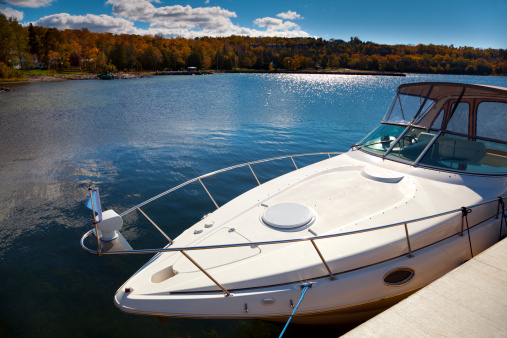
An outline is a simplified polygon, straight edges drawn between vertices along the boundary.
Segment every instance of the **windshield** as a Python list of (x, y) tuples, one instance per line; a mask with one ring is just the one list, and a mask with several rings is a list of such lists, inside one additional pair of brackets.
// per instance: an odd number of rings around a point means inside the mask
[(415, 162), (421, 154), (426, 148), (437, 132), (431, 131), (427, 131), (423, 129), (419, 128), (412, 127), (407, 131), (393, 148), (391, 152), (387, 156), (390, 158), (394, 158), (401, 159), (412, 162)]
[[(507, 144), (483, 139), (462, 136), (449, 133), (441, 133), (416, 127), (407, 127), (396, 125), (381, 124), (370, 133), (358, 146), (366, 151), (385, 156), (389, 159), (397, 161), (408, 162), (414, 165), (422, 165), (453, 170), (464, 171), (474, 173), (507, 173)], [(436, 135), (439, 135), (437, 139), (433, 140)]]
[(363, 148), (374, 152), (380, 154), (384, 154), (386, 151), (405, 129), (407, 127), (395, 125), (381, 124), (358, 144)]
[(474, 173), (507, 174), (507, 91), (503, 88), (464, 84), (432, 82), (434, 83), (408, 83), (400, 86), (390, 107), (379, 126), (375, 129), (356, 146), (365, 151), (393, 160), (402, 162), (416, 166), (420, 165)]

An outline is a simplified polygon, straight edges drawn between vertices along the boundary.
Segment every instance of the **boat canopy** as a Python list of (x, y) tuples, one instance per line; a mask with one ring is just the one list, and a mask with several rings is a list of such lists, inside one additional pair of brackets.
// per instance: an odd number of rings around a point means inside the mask
[(416, 165), (487, 174), (507, 173), (507, 92), (507, 88), (469, 84), (438, 82), (404, 84), (399, 87), (395, 98), (379, 126), (356, 146), (387, 158)]

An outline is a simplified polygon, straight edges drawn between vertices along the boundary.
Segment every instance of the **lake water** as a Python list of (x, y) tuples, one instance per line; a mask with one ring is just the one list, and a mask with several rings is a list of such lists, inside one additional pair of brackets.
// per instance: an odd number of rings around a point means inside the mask
[[(164, 76), (139, 79), (107, 81), (78, 81), (8, 84), (15, 91), (0, 93), (0, 258), (1, 283), (0, 336), (107, 336), (240, 337), (279, 336), (282, 326), (254, 320), (210, 320), (170, 319), (162, 325), (152, 318), (124, 314), (113, 305), (113, 296), (117, 288), (148, 260), (149, 256), (98, 257), (83, 253), (78, 240), (91, 226), (91, 212), (83, 206), (89, 184), (100, 188), (103, 208), (120, 212), (193, 177), (239, 163), (290, 154), (335, 151), (346, 151), (379, 123), (400, 83), (423, 81), (444, 81), (486, 84), (507, 87), (507, 77), (485, 77), (410, 75), (405, 77), (349, 76), (319, 75), (219, 74), (210, 76)], [(201, 197), (187, 201), (177, 195), (149, 212), (171, 237), (175, 237), (204, 214), (213, 210), (208, 200), (200, 208)], [(156, 247), (164, 244), (162, 237), (133, 214), (126, 221), (125, 235), (134, 247)], [(293, 324), (284, 336), (293, 337), (308, 333), (314, 336), (337, 336), (347, 329), (312, 327), (299, 328)], [(245, 190), (248, 184), (237, 187), (229, 184), (227, 191), (215, 188), (219, 201), (228, 198), (228, 189)], [(274, 171), (260, 169), (260, 177), (265, 180)]]

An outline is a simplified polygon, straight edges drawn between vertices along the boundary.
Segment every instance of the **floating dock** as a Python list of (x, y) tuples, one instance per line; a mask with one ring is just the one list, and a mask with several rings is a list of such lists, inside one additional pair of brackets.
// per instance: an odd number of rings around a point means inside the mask
[(362, 337), (507, 337), (507, 240), (503, 240), (414, 294), (342, 336), (347, 338)]

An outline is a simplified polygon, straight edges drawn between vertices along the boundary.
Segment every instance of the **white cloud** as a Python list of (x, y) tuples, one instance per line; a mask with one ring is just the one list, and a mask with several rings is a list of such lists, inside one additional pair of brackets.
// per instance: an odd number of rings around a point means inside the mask
[(297, 14), (297, 13), (290, 10), (289, 11), (278, 14), (276, 16), (283, 19), (288, 20), (303, 19), (300, 14)]
[(280, 19), (269, 17), (254, 19), (254, 24), (262, 28), (266, 27), (265, 31), (252, 30), (256, 32), (250, 36), (252, 36), (291, 37), (306, 37), (311, 36), (306, 32), (301, 30), (300, 26), (290, 21), (284, 21)]
[(259, 33), (254, 36), (261, 36), (294, 37), (309, 37), (310, 35), (306, 32), (301, 30), (301, 28), (296, 24), (290, 21), (284, 21), (280, 19), (267, 17), (254, 20), (254, 24), (260, 27), (266, 27), (266, 31)]
[[(262, 31), (239, 26), (234, 24), (230, 19), (237, 17), (236, 13), (217, 6), (213, 7), (196, 7), (175, 5), (171, 6), (156, 7), (152, 4), (156, 1), (144, 0), (108, 0), (107, 3), (113, 5), (113, 15), (130, 20), (146, 22), (150, 24), (150, 28), (146, 30), (146, 34), (161, 34), (168, 37), (175, 36), (181, 36), (189, 38), (204, 36), (223, 36), (238, 35), (261, 36), (309, 36), (307, 33), (300, 30), (299, 26), (291, 22), (284, 22), (280, 19), (272, 18), (257, 19), (254, 23), (260, 27), (267, 27), (266, 31)], [(298, 15), (297, 13), (289, 11), (291, 16)]]
[(79, 15), (76, 16), (65, 13), (59, 13), (41, 18), (32, 24), (37, 26), (52, 27), (60, 29), (78, 29), (87, 28), (91, 31), (96, 32), (108, 32), (120, 34), (122, 33), (131, 34), (141, 34), (140, 30), (134, 27), (134, 23), (122, 18), (116, 18), (106, 15), (99, 15), (87, 14), (83, 16)]
[[(165, 37), (174, 37), (179, 36), (187, 38), (192, 38), (206, 36), (223, 37), (233, 35), (295, 37), (305, 37), (310, 35), (302, 30), (296, 23), (276, 18), (261, 18), (254, 21), (255, 25), (265, 30), (242, 27), (233, 23), (230, 18), (237, 18), (236, 13), (217, 6), (211, 7), (196, 7), (175, 5), (157, 7), (153, 4), (160, 4), (161, 0), (109, 0), (105, 3), (112, 5), (112, 12), (114, 16), (106, 15), (72, 15), (63, 13), (45, 16), (32, 24), (37, 25), (62, 29), (77, 29), (86, 28), (94, 32), (108, 32), (119, 34), (161, 35)], [(148, 29), (135, 28), (135, 21), (150, 23)]]
[(25, 7), (36, 8), (48, 6), (55, 0), (3, 0), (2, 2), (8, 3), (15, 6), (21, 7)]
[(236, 13), (217, 7), (201, 7), (193, 8), (189, 5), (185, 6), (176, 5), (172, 6), (156, 7), (148, 0), (108, 0), (107, 3), (113, 5), (113, 14), (130, 20), (146, 22), (153, 28), (183, 29), (221, 30), (232, 27), (231, 17), (236, 17)]
[(21, 11), (16, 10), (10, 7), (0, 4), (0, 13), (3, 13), (8, 18), (14, 17), (15, 18), (19, 21), (23, 19), (24, 15), (25, 14)]
[(254, 20), (254, 24), (258, 25), (260, 27), (267, 27), (268, 30), (282, 31), (294, 29), (299, 29), (298, 25), (292, 22), (288, 21), (283, 22), (283, 20), (274, 18), (266, 17), (265, 18), (261, 18)]

